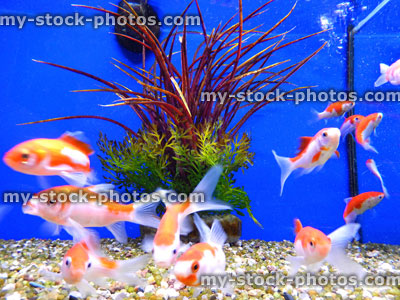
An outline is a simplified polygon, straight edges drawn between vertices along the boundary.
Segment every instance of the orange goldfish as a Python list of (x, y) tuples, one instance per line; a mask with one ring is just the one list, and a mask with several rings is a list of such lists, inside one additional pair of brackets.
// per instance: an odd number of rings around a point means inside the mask
[(349, 117), (345, 119), (345, 120), (340, 128), (342, 138), (344, 138), (349, 134), (355, 131), (355, 130), (357, 126), (364, 117), (365, 116), (359, 115), (353, 115)]
[(378, 151), (371, 145), (370, 136), (373, 131), (376, 135), (376, 129), (382, 120), (384, 114), (380, 113), (375, 113), (367, 116), (363, 118), (357, 126), (356, 129), (356, 140), (365, 150), (369, 150), (378, 153)]
[[(194, 222), (200, 234), (200, 238), (201, 242), (192, 246), (178, 258), (174, 267), (174, 274), (179, 281), (188, 286), (200, 287), (201, 283), (201, 277), (204, 275), (221, 275), (225, 274), (225, 269), (226, 261), (223, 246), (227, 238), (226, 234), (218, 220), (214, 220), (211, 230), (197, 214), (194, 214)], [(202, 288), (198, 288), (193, 295), (195, 298), (201, 292)]]
[[(57, 234), (59, 230), (59, 225), (68, 226), (75, 226), (78, 224), (84, 227), (105, 227), (110, 230), (119, 242), (125, 243), (127, 240), (124, 223), (125, 221), (140, 224), (146, 226), (157, 228), (160, 220), (156, 213), (157, 202), (124, 204), (117, 203), (103, 197), (99, 193), (112, 188), (112, 185), (105, 184), (82, 188), (74, 186), (59, 186), (42, 191), (37, 194), (25, 204), (23, 206), (23, 213), (34, 215), (41, 217), (47, 221), (58, 225), (56, 229)], [(66, 201), (59, 199), (61, 195), (69, 196)]]
[(351, 101), (342, 101), (340, 102), (335, 102), (328, 105), (326, 109), (322, 112), (318, 113), (317, 111), (316, 114), (318, 119), (327, 119), (336, 117), (344, 115), (344, 114), (350, 110), (355, 106), (355, 102)]
[(78, 133), (71, 133), (67, 132), (57, 139), (34, 139), (26, 141), (15, 146), (4, 155), (3, 159), (6, 165), (15, 170), (26, 174), (43, 176), (56, 175), (60, 176), (66, 180), (70, 184), (82, 186), (86, 184), (91, 174), (89, 155), (95, 153), (90, 146), (75, 137)]
[(152, 251), (154, 261), (157, 266), (164, 268), (169, 268), (175, 262), (179, 252), (182, 252), (185, 247), (181, 248), (180, 239), (181, 234), (185, 235), (189, 233), (193, 230), (190, 220), (187, 216), (195, 212), (207, 210), (228, 210), (232, 208), (229, 205), (212, 199), (212, 195), (218, 182), (220, 176), (222, 172), (222, 167), (218, 165), (211, 168), (196, 187), (192, 193), (202, 193), (205, 201), (199, 202), (190, 201), (190, 196), (185, 202), (172, 204), (166, 201), (166, 211), (162, 217), (158, 228), (153, 240), (146, 238), (143, 242), (142, 248), (146, 251)]
[(66, 252), (63, 259), (61, 269), (61, 274), (41, 270), (41, 274), (47, 277), (56, 279), (62, 277), (68, 284), (75, 285), (85, 299), (88, 295), (96, 294), (96, 290), (89, 284), (89, 281), (93, 282), (98, 285), (103, 287), (107, 287), (107, 279), (109, 278), (131, 285), (139, 285), (143, 283), (134, 273), (145, 267), (150, 259), (149, 255), (140, 256), (133, 259), (125, 260), (111, 260), (101, 251), (100, 242), (94, 232), (86, 230), (82, 231), (75, 228), (71, 228), (67, 230), (74, 235), (75, 245)]
[(400, 59), (394, 63), (390, 66), (387, 65), (382, 63), (380, 65), (380, 71), (381, 75), (374, 84), (375, 88), (386, 83), (387, 82), (389, 82), (394, 85), (400, 85)]
[(291, 264), (290, 275), (293, 276), (301, 266), (305, 266), (309, 271), (314, 272), (318, 271), (324, 262), (326, 261), (337, 268), (341, 274), (357, 274), (359, 277), (365, 275), (365, 270), (357, 263), (348, 258), (345, 251), (347, 245), (356, 235), (360, 227), (360, 224), (347, 224), (339, 228), (329, 235), (328, 236), (319, 230), (311, 227), (303, 227), (299, 219), (295, 219), (295, 232), (296, 236), (294, 245), (297, 256), (291, 256), (287, 258)]
[(278, 156), (274, 150), (272, 152), (277, 162), (281, 169), (281, 190), (280, 195), (282, 195), (284, 184), (286, 180), (293, 171), (300, 168), (304, 169), (303, 173), (306, 174), (311, 172), (319, 166), (321, 168), (334, 153), (339, 158), (339, 153), (337, 150), (340, 138), (340, 130), (337, 128), (324, 128), (317, 133), (314, 137), (301, 137), (300, 140), (299, 152), (296, 157), (291, 158)]
[(382, 201), (386, 194), (379, 192), (367, 192), (358, 195), (354, 197), (347, 198), (345, 199), (346, 207), (344, 211), (343, 217), (346, 223), (351, 223), (355, 222), (356, 216), (364, 213), (365, 211), (374, 207)]

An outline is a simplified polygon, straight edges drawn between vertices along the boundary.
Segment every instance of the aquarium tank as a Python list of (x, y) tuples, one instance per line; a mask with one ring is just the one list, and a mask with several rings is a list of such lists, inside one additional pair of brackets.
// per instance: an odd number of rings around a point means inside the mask
[(398, 133), (400, 129), (400, 50), (398, 46), (400, 23), (400, 4), (394, 0), (321, 1), (309, 0), (216, 0), (26, 1), (0, 2), (0, 38), (3, 43), (1, 55), (4, 68), (0, 74), (2, 111), (0, 234), (0, 298), (9, 300), (26, 299), (324, 299), (400, 299), (400, 222), (398, 216), (400, 158)]

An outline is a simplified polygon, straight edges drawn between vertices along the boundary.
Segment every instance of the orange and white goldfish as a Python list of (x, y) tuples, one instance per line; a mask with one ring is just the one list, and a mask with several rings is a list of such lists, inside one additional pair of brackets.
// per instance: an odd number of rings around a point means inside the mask
[(369, 159), (366, 161), (366, 165), (371, 172), (380, 180), (382, 190), (385, 195), (386, 198), (389, 198), (389, 194), (384, 184), (383, 179), (380, 173), (374, 160), (373, 159)]
[(355, 131), (355, 130), (357, 126), (364, 117), (365, 116), (359, 115), (353, 115), (349, 117), (345, 119), (345, 120), (340, 128), (342, 138), (344, 138), (349, 134), (350, 134)]
[(155, 212), (159, 202), (123, 204), (108, 200), (103, 192), (112, 188), (112, 185), (102, 184), (101, 185), (91, 186), (83, 188), (68, 185), (51, 188), (40, 192), (30, 199), (27, 203), (23, 205), (23, 213), (38, 216), (49, 222), (56, 224), (55, 234), (59, 232), (60, 226), (77, 226), (77, 224), (83, 227), (105, 227), (110, 230), (118, 241), (124, 243), (127, 241), (127, 237), (124, 224), (125, 221), (140, 224), (146, 226), (157, 228), (159, 224), (160, 219)]
[(335, 102), (328, 105), (326, 109), (322, 112), (316, 112), (317, 117), (319, 120), (324, 119), (328, 119), (340, 116), (342, 116), (347, 112), (352, 109), (355, 105), (355, 101), (343, 101), (339, 102)]
[(356, 235), (361, 225), (353, 223), (344, 225), (327, 236), (319, 230), (308, 226), (303, 228), (303, 227), (299, 219), (295, 219), (295, 232), (296, 236), (294, 245), (297, 256), (291, 256), (287, 258), (291, 265), (289, 274), (291, 276), (295, 275), (301, 266), (305, 266), (308, 271), (313, 272), (317, 272), (325, 261), (336, 267), (341, 274), (356, 274), (361, 277), (361, 276), (365, 275), (365, 270), (357, 263), (348, 258), (345, 251), (348, 244)]
[(75, 137), (78, 133), (71, 133), (67, 132), (57, 139), (46, 139), (42, 138), (29, 140), (21, 143), (15, 146), (4, 155), (3, 159), (6, 165), (18, 172), (33, 175), (44, 176), (57, 175), (62, 177), (70, 184), (82, 186), (86, 184), (88, 179), (91, 175), (89, 155), (95, 153), (89, 145)]
[(387, 65), (382, 63), (380, 65), (380, 72), (381, 74), (374, 84), (375, 87), (377, 87), (386, 83), (386, 82), (390, 82), (393, 85), (400, 85), (400, 59), (394, 63), (390, 66)]
[(84, 298), (90, 295), (96, 294), (96, 290), (88, 282), (92, 282), (102, 287), (107, 287), (107, 279), (109, 278), (131, 285), (138, 285), (146, 283), (138, 277), (135, 273), (146, 266), (151, 257), (147, 255), (140, 256), (129, 260), (112, 260), (105, 256), (101, 249), (99, 240), (96, 234), (92, 231), (84, 230), (84, 235), (76, 233), (77, 228), (71, 228), (67, 231), (72, 233), (74, 238), (75, 244), (65, 254), (62, 263), (61, 270), (61, 274), (49, 272), (42, 269), (40, 272), (43, 276), (48, 277), (53, 279), (62, 278), (69, 284), (73, 285), (77, 288)]
[(300, 142), (299, 151), (296, 157), (291, 158), (278, 156), (274, 150), (272, 152), (277, 162), (281, 169), (281, 190), (280, 195), (282, 195), (284, 184), (286, 180), (293, 171), (300, 168), (304, 169), (303, 173), (306, 174), (311, 172), (320, 165), (320, 169), (333, 154), (339, 157), (339, 153), (337, 150), (340, 138), (340, 130), (337, 128), (324, 128), (317, 133), (314, 137), (301, 137)]
[(371, 144), (370, 137), (373, 131), (376, 135), (376, 129), (377, 127), (380, 123), (382, 121), (383, 115), (382, 113), (375, 113), (367, 116), (362, 119), (359, 123), (356, 128), (356, 140), (365, 150), (369, 150), (378, 153), (378, 152)]
[(187, 286), (199, 287), (194, 296), (196, 298), (201, 291), (201, 277), (204, 275), (225, 275), (226, 258), (223, 250), (223, 246), (227, 238), (227, 236), (218, 220), (214, 220), (211, 230), (207, 225), (197, 214), (194, 214), (194, 222), (200, 234), (200, 242), (192, 246), (178, 258), (174, 267), (174, 273), (176, 278), (181, 282)]
[(218, 182), (220, 176), (222, 172), (222, 167), (218, 165), (212, 167), (206, 174), (194, 190), (192, 194), (202, 194), (204, 201), (195, 202), (190, 199), (195, 198), (189, 196), (186, 201), (179, 203), (175, 203), (165, 202), (166, 207), (166, 211), (162, 217), (154, 239), (149, 238), (143, 239), (142, 248), (147, 252), (152, 251), (154, 261), (157, 266), (164, 268), (169, 268), (176, 260), (178, 253), (182, 252), (185, 247), (181, 248), (180, 239), (181, 234), (185, 235), (189, 233), (193, 230), (190, 220), (187, 216), (196, 212), (208, 210), (231, 210), (231, 206), (226, 203), (212, 199), (212, 195)]
[(346, 207), (344, 211), (343, 217), (346, 223), (351, 223), (355, 222), (357, 215), (361, 215), (367, 210), (373, 208), (383, 200), (385, 196), (385, 194), (381, 192), (366, 192), (356, 196), (345, 199)]

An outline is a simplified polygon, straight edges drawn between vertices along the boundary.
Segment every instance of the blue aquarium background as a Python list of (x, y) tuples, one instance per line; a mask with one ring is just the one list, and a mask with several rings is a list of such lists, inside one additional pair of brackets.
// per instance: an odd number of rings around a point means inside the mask
[[(70, 72), (33, 62), (32, 59), (43, 60), (83, 70), (111, 81), (116, 81), (141, 90), (141, 86), (111, 65), (111, 59), (115, 58), (141, 68), (141, 61), (120, 47), (112, 33), (113, 27), (104, 26), (94, 30), (90, 23), (80, 27), (38, 27), (29, 23), (22, 29), (9, 26), (0, 26), (1, 55), (2, 69), (0, 73), (1, 135), (0, 151), (2, 155), (17, 143), (39, 137), (56, 138), (66, 131), (83, 131), (94, 148), (100, 131), (113, 139), (121, 139), (125, 133), (120, 127), (99, 120), (83, 119), (22, 126), (15, 124), (55, 117), (84, 114), (110, 117), (136, 129), (140, 126), (139, 118), (127, 107), (107, 108), (98, 105), (112, 103), (116, 96), (105, 93), (72, 93), (71, 90), (95, 88), (97, 83), (89, 79)], [(282, 240), (293, 240), (293, 219), (297, 217), (305, 224), (318, 228), (327, 233), (344, 224), (342, 216), (345, 205), (343, 199), (350, 196), (346, 147), (344, 142), (339, 146), (340, 158), (329, 160), (322, 170), (300, 177), (290, 176), (280, 197), (280, 170), (272, 154), (273, 149), (281, 156), (295, 156), (299, 136), (311, 136), (324, 127), (340, 127), (343, 119), (313, 122), (312, 108), (321, 111), (326, 107), (327, 103), (304, 103), (297, 105), (291, 102), (270, 104), (256, 114), (242, 129), (252, 135), (252, 149), (256, 154), (253, 168), (237, 174), (238, 184), (244, 186), (250, 197), (254, 215), (265, 228), (259, 228), (247, 215), (243, 218), (243, 239)], [(377, 0), (346, 2), (327, 0), (299, 0), (293, 13), (277, 32), (292, 29), (287, 38), (292, 39), (319, 31), (326, 25), (332, 30), (280, 51), (280, 56), (297, 62), (328, 41), (328, 45), (289, 80), (299, 86), (315, 86), (314, 91), (336, 90), (346, 91), (346, 29), (351, 23), (356, 24), (377, 6)], [(361, 102), (355, 106), (356, 113), (364, 115), (383, 111), (384, 117), (377, 130), (378, 136), (372, 139), (380, 154), (369, 153), (357, 145), (359, 192), (380, 191), (380, 182), (364, 165), (369, 157), (376, 161), (391, 196), (361, 216), (363, 242), (400, 244), (398, 208), (400, 199), (400, 103), (378, 102), (373, 103)], [(399, 91), (398, 87), (387, 84), (374, 89), (374, 82), (379, 77), (379, 63), (391, 64), (400, 58), (400, 5), (398, 1), (391, 1), (355, 35), (355, 90), (360, 94), (366, 91)], [(53, 238), (40, 229), (44, 221), (38, 217), (22, 214), (21, 204), (14, 204), (0, 222), (0, 239)], [(94, 15), (93, 11), (70, 6), (77, 1), (19, 1), (0, 2), (0, 15), (36, 15), (48, 12), (63, 15), (79, 12), (87, 16)], [(0, 192), (36, 192), (41, 189), (36, 177), (19, 173), (0, 163), (1, 180)], [(237, 10), (237, 0), (199, 0), (209, 32), (222, 21), (228, 20)], [(289, 12), (296, 1), (276, 0), (269, 7), (265, 16), (252, 25), (264, 24), (267, 29)], [(149, 1), (161, 15), (179, 15), (188, 4), (187, 0)], [(265, 2), (257, 0), (243, 0), (244, 16)], [(100, 182), (102, 178), (101, 163), (94, 154), (90, 160)], [(139, 225), (127, 224), (128, 235), (135, 238), (139, 235)], [(81, 0), (80, 4), (96, 5), (111, 8), (107, 1)], [(57, 177), (48, 177), (52, 186), (64, 184), (63, 180)], [(99, 229), (102, 237), (112, 237), (106, 229)], [(195, 47), (198, 38), (193, 34), (190, 46)], [(170, 28), (162, 28), (162, 39)], [(70, 239), (67, 234), (62, 233), (60, 238)]]

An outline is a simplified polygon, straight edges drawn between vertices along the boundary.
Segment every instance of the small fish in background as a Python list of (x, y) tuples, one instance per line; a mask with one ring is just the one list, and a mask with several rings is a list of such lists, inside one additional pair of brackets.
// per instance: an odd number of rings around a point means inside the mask
[(336, 117), (342, 116), (347, 112), (352, 109), (355, 105), (355, 101), (342, 101), (340, 102), (335, 102), (328, 105), (326, 109), (322, 112), (320, 112), (314, 111), (318, 119), (319, 120), (324, 119), (328, 119)]
[(393, 85), (400, 85), (400, 59), (394, 63), (390, 66), (387, 65), (382, 63), (380, 65), (380, 72), (381, 74), (379, 78), (375, 81), (374, 86), (377, 87), (389, 82)]
[(384, 184), (383, 179), (380, 173), (374, 160), (373, 159), (369, 159), (366, 161), (366, 165), (368, 168), (380, 181), (383, 193), (384, 193), (386, 198), (389, 198), (389, 194)]
[(167, 201), (167, 194), (171, 191), (161, 191), (165, 193), (164, 199), (166, 207), (166, 211), (162, 217), (154, 239), (149, 236), (145, 237), (142, 243), (142, 249), (146, 252), (152, 252), (154, 261), (157, 267), (168, 268), (176, 261), (178, 254), (184, 252), (188, 246), (181, 246), (180, 241), (180, 235), (188, 235), (193, 229), (191, 221), (187, 216), (196, 212), (208, 210), (228, 210), (232, 209), (230, 205), (211, 198), (223, 170), (221, 166), (217, 165), (212, 167), (206, 174), (194, 190), (192, 194), (201, 193), (204, 195), (204, 201), (196, 202), (190, 200), (190, 194), (186, 202), (179, 202), (171, 203)]
[(111, 260), (103, 253), (100, 246), (100, 242), (96, 234), (92, 231), (72, 227), (65, 230), (73, 235), (75, 244), (64, 255), (61, 268), (61, 274), (48, 271), (42, 268), (39, 273), (45, 277), (53, 279), (51, 280), (64, 279), (67, 283), (76, 287), (84, 298), (90, 295), (96, 295), (96, 289), (88, 283), (92, 282), (101, 287), (106, 288), (108, 287), (107, 279), (112, 279), (130, 285), (141, 285), (147, 283), (134, 274), (138, 271), (143, 269), (147, 264), (150, 259), (150, 255), (144, 255), (128, 260)]
[(364, 117), (365, 116), (359, 115), (353, 115), (349, 117), (345, 119), (345, 120), (340, 128), (342, 138), (344, 139), (347, 135), (353, 133), (358, 125)]
[(357, 126), (355, 132), (356, 140), (364, 149), (368, 151), (372, 151), (376, 153), (378, 153), (378, 152), (371, 144), (371, 142), (370, 137), (373, 131), (374, 132), (376, 136), (376, 129), (382, 120), (384, 114), (380, 113), (375, 113), (367, 116), (362, 119)]
[(41, 176), (49, 176), (56, 175), (60, 176), (70, 184), (80, 186), (88, 185), (88, 179), (92, 177), (89, 156), (94, 153), (91, 146), (77, 138), (83, 134), (81, 132), (71, 133), (67, 132), (57, 139), (47, 139), (43, 138), (28, 140), (17, 145), (10, 150), (4, 155), (3, 160), (5, 164), (16, 171), (27, 174)]
[(357, 216), (363, 214), (367, 210), (373, 208), (383, 200), (385, 196), (385, 194), (381, 192), (366, 192), (356, 196), (347, 198), (345, 200), (346, 206), (344, 212), (343, 217), (346, 223), (346, 224), (355, 222)]
[[(125, 229), (124, 222), (131, 222), (151, 227), (157, 228), (161, 219), (156, 215), (156, 209), (159, 203), (156, 201), (145, 203), (140, 203), (122, 204), (114, 201), (110, 201), (105, 193), (109, 191), (114, 187), (108, 183), (83, 188), (69, 185), (55, 187), (39, 192), (26, 203), (22, 208), (24, 213), (38, 216), (53, 224), (53, 233), (58, 234), (62, 226), (102, 227), (106, 227), (115, 237), (120, 243), (127, 243), (127, 235)], [(48, 225), (50, 231), (52, 226)], [(60, 201), (65, 198), (67, 201)]]
[(322, 168), (323, 166), (333, 155), (340, 156), (337, 150), (341, 134), (339, 128), (324, 128), (317, 133), (314, 137), (301, 137), (300, 142), (299, 151), (296, 157), (291, 158), (278, 156), (274, 150), (271, 150), (277, 162), (281, 169), (281, 188), (280, 195), (282, 195), (284, 185), (286, 180), (293, 171), (300, 168), (304, 169), (303, 174), (308, 174), (318, 167)]
[[(194, 222), (200, 234), (200, 242), (192, 246), (178, 258), (174, 267), (174, 273), (176, 278), (181, 282), (187, 286), (192, 286), (197, 287), (192, 297), (197, 297), (203, 289), (201, 286), (201, 277), (204, 275), (216, 275), (220, 276), (225, 274), (226, 258), (223, 250), (223, 246), (227, 238), (227, 236), (219, 221), (215, 219), (210, 229), (204, 221), (196, 214), (194, 214)], [(223, 292), (232, 294), (233, 290), (231, 287), (224, 287)]]
[(294, 276), (298, 271), (301, 266), (305, 266), (308, 272), (317, 272), (325, 261), (337, 268), (340, 274), (355, 274), (360, 277), (363, 277), (366, 273), (362, 266), (347, 257), (345, 249), (350, 241), (357, 235), (360, 225), (354, 223), (345, 225), (339, 228), (327, 236), (319, 230), (311, 227), (303, 227), (299, 219), (295, 219), (295, 232), (296, 236), (294, 245), (297, 256), (290, 256), (286, 258), (290, 263), (290, 269), (289, 276)]

